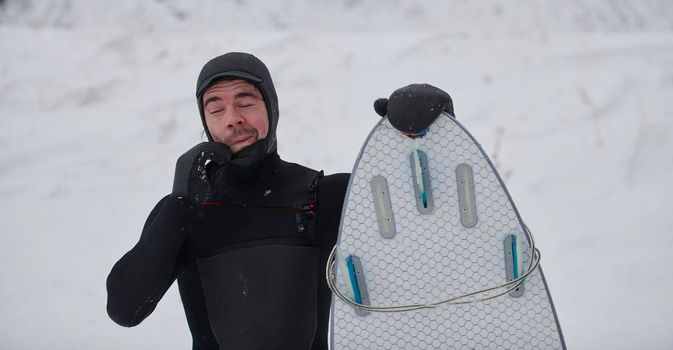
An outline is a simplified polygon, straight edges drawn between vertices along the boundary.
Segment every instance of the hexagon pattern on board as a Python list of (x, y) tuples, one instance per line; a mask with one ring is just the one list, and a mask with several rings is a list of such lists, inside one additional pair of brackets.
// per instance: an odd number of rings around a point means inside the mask
[[(384, 119), (377, 125), (366, 142), (352, 174), (343, 214), (338, 246), (344, 256), (352, 254), (360, 257), (371, 305), (386, 306), (434, 302), (507, 282), (506, 276), (503, 240), (509, 235), (517, 233), (523, 238), (523, 225), (505, 189), (492, 166), (476, 142), (457, 122), (443, 114), (430, 126), (426, 136), (414, 140), (402, 135)], [(332, 349), (563, 349), (560, 332), (541, 272), (539, 268), (525, 280), (523, 295), (517, 298), (507, 295), (475, 303), (399, 313), (384, 313), (372, 312), (365, 316), (358, 316), (352, 307), (335, 297), (332, 310)], [(417, 210), (410, 156), (415, 147), (427, 154), (434, 211), (427, 216)], [(456, 167), (464, 163), (470, 165), (473, 173), (477, 218), (477, 224), (470, 229), (461, 225), (456, 174)], [(377, 174), (387, 179), (396, 232), (392, 239), (383, 238), (379, 232), (370, 181)], [(524, 267), (531, 261), (531, 251), (526, 240), (521, 248)], [(337, 278), (340, 290), (347, 290), (342, 279)]]

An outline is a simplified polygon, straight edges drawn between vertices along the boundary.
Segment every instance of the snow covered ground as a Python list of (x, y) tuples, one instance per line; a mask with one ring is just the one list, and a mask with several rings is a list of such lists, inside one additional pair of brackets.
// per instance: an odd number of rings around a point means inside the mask
[(456, 113), (494, 159), (524, 219), (534, 231), (545, 272), (569, 349), (670, 349), (673, 345), (673, 184), (673, 3), (661, 0), (529, 2), (485, 1), (313, 1), (287, 0), (270, 3), (246, 1), (130, 1), (28, 1), (0, 1), (0, 349), (187, 349), (192, 344), (176, 286), (171, 288), (154, 313), (138, 327), (128, 329), (117, 326), (105, 314), (105, 280), (112, 265), (137, 241), (145, 217), (158, 199), (170, 191), (176, 157), (202, 139), (193, 92), (198, 71), (207, 60), (226, 51), (249, 51), (264, 60), (271, 70), (280, 100), (279, 153), (285, 159), (330, 172), (349, 172), (362, 142), (376, 121), (371, 102), (408, 83), (425, 82), (441, 87), (453, 95)]

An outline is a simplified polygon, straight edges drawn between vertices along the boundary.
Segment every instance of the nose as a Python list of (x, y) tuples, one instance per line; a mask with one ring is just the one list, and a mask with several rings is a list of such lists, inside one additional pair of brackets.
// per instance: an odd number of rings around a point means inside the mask
[(232, 129), (241, 125), (245, 122), (244, 121), (243, 117), (234, 109), (230, 109), (226, 116), (226, 125), (228, 129)]

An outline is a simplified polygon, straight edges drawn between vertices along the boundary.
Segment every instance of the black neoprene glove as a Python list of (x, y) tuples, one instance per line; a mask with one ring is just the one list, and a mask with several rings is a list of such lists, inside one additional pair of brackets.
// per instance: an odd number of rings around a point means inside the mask
[(228, 146), (222, 143), (210, 142), (203, 142), (195, 146), (179, 157), (177, 161), (174, 179), (172, 195), (184, 199), (193, 204), (199, 203), (208, 199), (211, 193), (211, 183), (213, 175), (215, 169), (223, 165), (231, 159), (232, 154)]
[(391, 124), (396, 128), (401, 131), (409, 133), (418, 133), (424, 130), (438, 117), (441, 112), (445, 112), (455, 118), (452, 100), (448, 93), (438, 88), (428, 84), (412, 84), (395, 90), (388, 99), (384, 98), (377, 99), (374, 103), (374, 108), (377, 114), (388, 117)]

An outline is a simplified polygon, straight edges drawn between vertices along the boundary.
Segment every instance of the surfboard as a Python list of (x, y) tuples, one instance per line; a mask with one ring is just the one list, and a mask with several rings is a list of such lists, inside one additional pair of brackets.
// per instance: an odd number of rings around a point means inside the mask
[(539, 261), (539, 252), (511, 197), (493, 164), (478, 142), (461, 123), (447, 113), (442, 113), (423, 133), (409, 137), (393, 127), (387, 117), (382, 118), (373, 128), (363, 145), (354, 166), (345, 198), (337, 243), (328, 262), (327, 282), (335, 293), (331, 306), (330, 349), (566, 349), (563, 335)]

